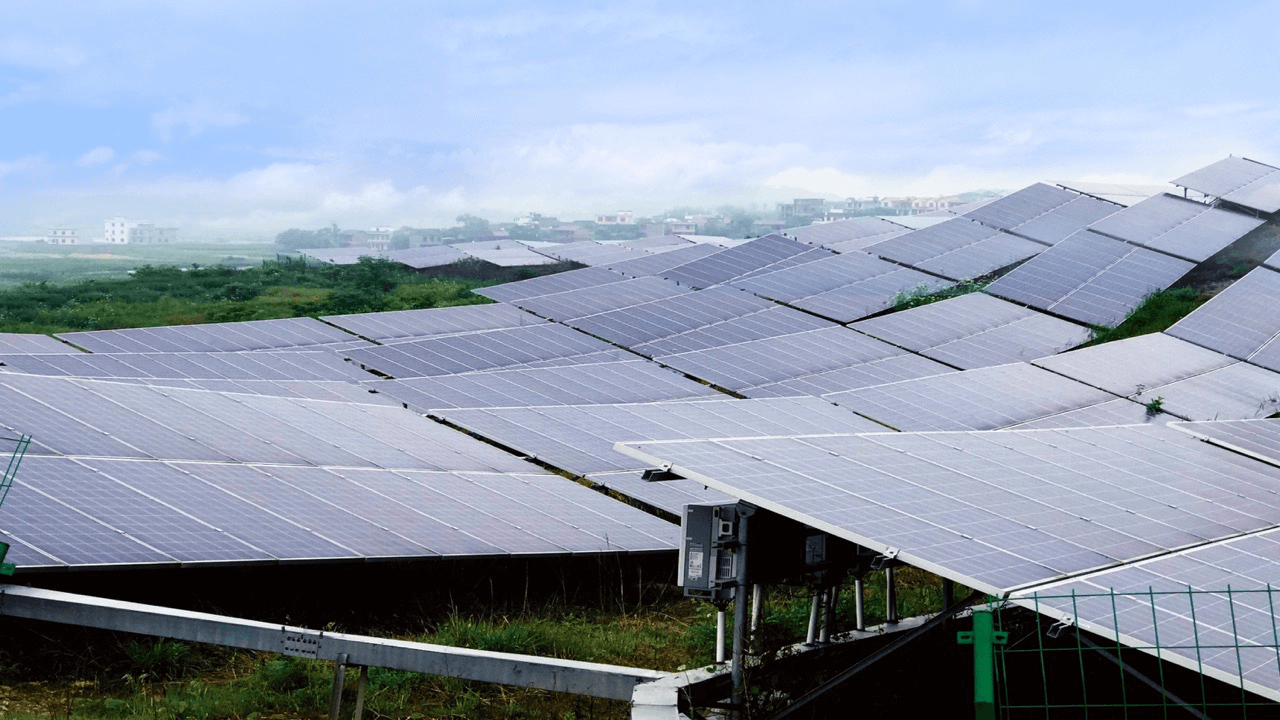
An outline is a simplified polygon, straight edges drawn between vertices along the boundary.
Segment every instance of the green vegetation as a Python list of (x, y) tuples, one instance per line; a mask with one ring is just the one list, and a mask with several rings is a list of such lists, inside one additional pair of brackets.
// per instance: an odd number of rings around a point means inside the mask
[(275, 258), (275, 252), (269, 244), (204, 244), (111, 246), (107, 245), (55, 246), (40, 243), (0, 242), (0, 289), (27, 283), (49, 282), (62, 284), (85, 279), (126, 278), (129, 271), (143, 265), (210, 266), (245, 267), (257, 265), (263, 260)]
[(1113, 328), (1098, 327), (1094, 329), (1094, 336), (1089, 345), (1094, 345), (1146, 334), (1164, 331), (1208, 300), (1208, 296), (1190, 287), (1162, 290), (1148, 295), (1138, 307), (1130, 311), (1123, 322)]
[(1164, 400), (1162, 396), (1156, 396), (1144, 404), (1148, 415), (1153, 416), (1158, 414), (1162, 411)]
[(396, 263), (366, 258), (351, 266), (315, 266), (299, 261), (265, 261), (261, 267), (238, 270), (225, 266), (184, 268), (143, 266), (130, 277), (106, 280), (90, 279), (62, 285), (42, 281), (0, 291), (0, 332), (44, 333), (215, 322), (222, 322), (450, 306), (490, 302), (470, 291), (491, 282), (463, 278), (445, 279), (418, 274)]
[(993, 281), (990, 277), (981, 279), (963, 280), (951, 286), (939, 289), (927, 284), (921, 284), (910, 290), (897, 293), (893, 300), (893, 311), (899, 311), (930, 304), (936, 302), (977, 292), (982, 290)]

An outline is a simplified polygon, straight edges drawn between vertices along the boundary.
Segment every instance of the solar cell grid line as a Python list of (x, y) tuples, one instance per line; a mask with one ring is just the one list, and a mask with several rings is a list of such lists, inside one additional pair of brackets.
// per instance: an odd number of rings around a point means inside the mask
[(1148, 389), (1137, 400), (1142, 401), (1157, 397), (1161, 398), (1160, 408), (1165, 412), (1190, 420), (1221, 420), (1248, 419), (1266, 417), (1280, 410), (1280, 374), (1241, 361), (1191, 377)]
[(502, 550), (463, 533), (457, 529), (432, 518), (391, 498), (373, 491), (348, 479), (343, 473), (359, 476), (360, 472), (347, 469), (329, 468), (322, 474), (309, 473), (299, 478), (291, 467), (272, 471), (276, 478), (314, 496), (320, 497), (341, 507), (358, 516), (384, 527), (424, 548), (423, 555), (443, 556), (456, 555), (505, 555)]
[(1150, 333), (1034, 360), (1032, 364), (1121, 396), (1134, 396), (1148, 390), (1224, 367), (1234, 361), (1229, 357), (1161, 333)]
[[(629, 551), (668, 550), (676, 547), (678, 527), (647, 515), (558, 476), (500, 476), (480, 474), (464, 474), (468, 480), (547, 516), (554, 517), (599, 539), (596, 549), (604, 551), (624, 550)], [(571, 494), (572, 500), (564, 495)]]
[(915, 352), (919, 352), (1035, 315), (1034, 311), (982, 293), (971, 293), (853, 323), (850, 328)]
[(620, 494), (677, 516), (682, 515), (684, 506), (691, 503), (716, 502), (728, 503), (734, 501), (731, 497), (722, 492), (708, 488), (692, 480), (682, 479), (662, 481), (644, 481), (640, 472), (613, 472), (588, 475), (588, 480), (612, 492)]
[(746, 388), (737, 391), (750, 398), (781, 397), (808, 395), (817, 396), (911, 379), (956, 372), (953, 368), (919, 355), (904, 354), (868, 362), (855, 364), (848, 367), (802, 376), (784, 381)]
[[(189, 459), (226, 461), (232, 457), (199, 441), (198, 437), (188, 436), (175, 431), (172, 424), (164, 420), (154, 420), (128, 404), (117, 402), (95, 391), (95, 387), (107, 383), (101, 381), (10, 375), (4, 378), (5, 385), (69, 416), (79, 418), (90, 418), (93, 426), (152, 457), (179, 457)], [(138, 386), (120, 385), (120, 387), (135, 391)], [(137, 456), (131, 452), (124, 456)]]
[(35, 334), (7, 333), (0, 333), (0, 354), (10, 355), (25, 354), (82, 354), (80, 351), (68, 344), (47, 335)]
[(625, 346), (629, 346), (676, 334), (733, 318), (761, 311), (773, 306), (767, 301), (736, 289), (719, 287), (697, 292), (688, 292), (629, 307), (604, 312), (576, 319), (573, 324), (582, 330)]
[(744, 280), (758, 275), (765, 274), (831, 257), (839, 253), (824, 247), (814, 247), (801, 253), (791, 256), (757, 269), (745, 273), (736, 277), (733, 281)]
[(0, 375), (0, 426), (9, 433), (30, 435), (34, 438), (27, 452), (34, 455), (92, 455), (134, 457), (147, 455), (143, 451), (73, 415), (69, 415), (12, 388), (2, 382), (8, 376)]
[(1028, 317), (931, 348), (922, 352), (926, 356), (964, 370), (1017, 362), (1029, 362), (1035, 359), (1056, 354), (1088, 342), (1093, 336), (1092, 329), (1035, 312)]
[(834, 256), (800, 266), (781, 270), (730, 283), (733, 287), (737, 287), (767, 298), (783, 302), (788, 302), (836, 288), (848, 283), (873, 277), (896, 270), (896, 266), (861, 252), (852, 252)]
[(1090, 229), (1095, 232), (1144, 246), (1196, 262), (1202, 262), (1264, 223), (1262, 219), (1220, 209), (1169, 195), (1159, 195), (1140, 202), (1094, 224)]
[(452, 334), (471, 331), (545, 324), (545, 320), (505, 303), (489, 303), (443, 308), (433, 308), (323, 317), (325, 321), (365, 337), (378, 341)]
[(1050, 245), (1055, 244), (1076, 232), (1125, 210), (1122, 205), (1082, 195), (1046, 213), (1010, 229), (1009, 232), (1039, 242)]
[[(209, 404), (219, 402), (214, 393), (191, 392), (111, 382), (94, 384), (96, 393), (131, 409), (152, 421), (162, 423), (171, 430), (189, 438), (193, 438), (228, 458), (247, 461), (293, 463), (306, 464), (308, 460), (276, 443), (270, 442), (260, 426), (242, 424), (243, 420), (267, 421), (263, 416), (240, 416), (230, 413), (214, 417), (195, 407), (196, 401), (204, 398)], [(147, 457), (147, 453), (135, 450), (126, 452), (66, 453), (70, 454), (121, 457)], [(173, 451), (159, 455), (164, 459), (181, 459)]]
[(393, 532), (374, 520), (366, 519), (332, 501), (321, 493), (312, 493), (298, 487), (308, 485), (310, 479), (337, 479), (324, 469), (294, 466), (259, 466), (236, 464), (170, 463), (175, 467), (189, 472), (195, 477), (241, 500), (274, 513), (283, 515), (322, 538), (367, 558), (412, 558), (432, 555), (425, 547)]
[(832, 243), (845, 243), (901, 231), (906, 228), (896, 223), (879, 217), (860, 217), (835, 222), (814, 224), (781, 230), (782, 235), (807, 244), (828, 246)]
[(1241, 157), (1230, 156), (1221, 160), (1182, 176), (1172, 181), (1174, 185), (1191, 189), (1209, 196), (1221, 198), (1254, 182), (1277, 172), (1277, 168)]
[(770, 234), (664, 272), (661, 277), (695, 288), (706, 288), (729, 281), (744, 274), (810, 250), (809, 246), (776, 234)]
[(899, 293), (933, 292), (955, 284), (949, 281), (911, 269), (895, 268), (885, 273), (850, 283), (810, 296), (787, 302), (793, 306), (842, 323), (852, 322), (892, 307)]
[(112, 330), (104, 331), (89, 331), (77, 333), (59, 333), (54, 336), (63, 341), (92, 353), (129, 352), (134, 352), (138, 351), (136, 344), (125, 342), (117, 337), (120, 331)]
[(737, 389), (781, 381), (902, 354), (901, 350), (881, 341), (836, 326), (829, 328), (745, 342), (702, 350), (655, 357), (656, 361), (687, 374), (729, 389)]
[(606, 269), (589, 267), (478, 289), (474, 292), (496, 301), (509, 303), (513, 301), (580, 288), (597, 286), (624, 281), (626, 277)]
[(840, 253), (864, 252), (868, 246), (913, 232), (910, 228), (903, 227), (883, 234), (843, 241), (826, 243), (822, 246)]
[(24, 486), (42, 493), (88, 516), (94, 517), (128, 535), (184, 563), (203, 562), (268, 560), (273, 557), (262, 549), (244, 541), (232, 533), (202, 521), (182, 509), (164, 503), (93, 468), (77, 463), (50, 463), (36, 457), (33, 463), (23, 462), (22, 479)]
[(684, 264), (719, 252), (722, 248), (707, 244), (685, 244), (671, 249), (651, 250), (649, 254), (631, 259), (610, 262), (604, 265), (610, 270), (628, 277), (641, 277), (658, 275), (665, 271)]
[(1141, 403), (1124, 397), (1110, 401), (1011, 425), (1003, 429), (1012, 430), (1052, 429), (1113, 426), (1120, 425), (1162, 424), (1176, 418), (1166, 413), (1152, 413)]
[[(57, 376), (66, 376), (70, 375), (85, 376), (93, 372), (95, 363), (102, 362), (97, 358), (111, 358), (109, 355), (91, 355), (83, 353), (77, 355), (0, 355), (0, 362), (7, 372)], [(81, 356), (94, 357), (96, 361), (82, 361)]]
[(998, 199), (966, 213), (965, 217), (998, 229), (1009, 230), (1080, 197), (1075, 193), (1042, 183), (1038, 183)]
[(1280, 273), (1266, 268), (1255, 268), (1242, 278), (1236, 281), (1165, 331), (1169, 335), (1242, 360), (1247, 360), (1280, 334), (1280, 318), (1274, 311), (1274, 300), (1280, 290)]
[(921, 378), (825, 395), (825, 399), (903, 432), (935, 430), (986, 430), (995, 429), (1113, 400), (1114, 395), (1025, 363), (1003, 365)]
[(689, 289), (658, 278), (645, 277), (631, 279), (597, 288), (586, 288), (560, 293), (513, 301), (517, 305), (538, 315), (562, 322), (621, 308), (629, 307), (689, 293)]
[(1276, 171), (1225, 195), (1222, 199), (1236, 205), (1266, 213), (1273, 213), (1280, 210), (1280, 171)]
[(999, 231), (968, 219), (957, 217), (869, 246), (866, 250), (869, 254), (913, 266), (944, 254), (973, 245), (988, 238), (999, 235)]
[(669, 355), (808, 331), (834, 327), (836, 323), (786, 306), (772, 305), (758, 312), (728, 319), (666, 337), (660, 338), (633, 346), (634, 351), (647, 356)]
[(379, 424), (374, 426), (391, 425), (393, 429), (383, 430), (389, 438), (403, 438), (406, 446), (416, 454), (429, 454), (433, 463), (449, 470), (472, 470), (490, 472), (533, 472), (533, 467), (524, 460), (509, 453), (435, 421), (419, 416), (409, 422), (405, 420), (405, 411), (397, 407), (365, 405), (355, 407), (356, 412)]
[(920, 270), (955, 280), (966, 280), (982, 277), (1036, 255), (1045, 250), (1043, 245), (1006, 233), (1000, 233), (968, 246), (962, 247), (919, 263), (915, 267)]
[[(132, 565), (136, 564), (177, 565), (176, 559), (101, 521), (26, 485), (22, 478), (17, 478), (0, 513), (0, 523), (8, 534), (68, 565)], [(56, 468), (71, 466), (72, 460), (64, 458), (38, 458), (30, 456), (23, 463), (46, 459)]]
[(32, 546), (9, 534), (5, 538), (5, 542), (9, 543), (10, 547), (6, 557), (6, 561), (25, 570), (30, 569), (62, 569), (69, 566), (53, 556)]
[(1280, 466), (1280, 423), (1273, 419), (1184, 422), (1170, 424), (1171, 428), (1184, 432), (1208, 442), (1243, 454), (1270, 464)]

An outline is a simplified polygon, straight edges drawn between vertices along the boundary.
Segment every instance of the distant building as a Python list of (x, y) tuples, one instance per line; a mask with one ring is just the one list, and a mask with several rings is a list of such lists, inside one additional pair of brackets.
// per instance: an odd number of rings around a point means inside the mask
[(79, 243), (78, 230), (69, 228), (55, 228), (50, 230), (45, 239), (49, 244), (64, 245), (76, 245)]
[(820, 198), (808, 198), (806, 199), (795, 199), (790, 203), (779, 203), (777, 207), (778, 214), (784, 219), (797, 216), (810, 217), (823, 215), (826, 210), (826, 201)]
[(620, 211), (611, 215), (598, 215), (595, 223), (603, 225), (630, 225), (634, 224), (634, 220), (632, 211)]
[(104, 222), (104, 242), (111, 244), (170, 244), (177, 241), (178, 229), (161, 227), (145, 222), (131, 222), (123, 217), (115, 217)]

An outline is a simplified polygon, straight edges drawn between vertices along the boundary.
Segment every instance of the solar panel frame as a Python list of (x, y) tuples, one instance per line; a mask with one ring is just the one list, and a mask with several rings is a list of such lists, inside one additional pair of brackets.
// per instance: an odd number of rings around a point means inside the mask
[(1231, 358), (1162, 333), (1151, 333), (1102, 344), (1032, 361), (1037, 366), (1121, 396), (1135, 396), (1162, 386), (1221, 368), (1233, 363)]
[(719, 252), (722, 248), (708, 244), (688, 244), (682, 241), (682, 245), (643, 257), (607, 263), (604, 267), (628, 277), (638, 277), (657, 276), (668, 270)]
[(0, 333), (0, 354), (7, 355), (30, 354), (82, 354), (80, 351), (68, 344), (48, 335), (12, 333)]
[(1274, 312), (1274, 299), (1280, 291), (1280, 272), (1260, 267), (1253, 270), (1221, 291), (1203, 305), (1191, 312), (1165, 331), (1169, 335), (1242, 360), (1248, 360), (1272, 343), (1280, 334), (1280, 319)]
[(1037, 183), (1013, 193), (997, 199), (965, 213), (964, 217), (998, 229), (1011, 230), (1064, 205), (1080, 197), (1078, 194), (1042, 183)]
[(510, 301), (514, 304), (537, 315), (561, 322), (570, 322), (579, 318), (675, 297), (693, 292), (688, 288), (654, 277), (628, 279), (600, 287), (582, 288), (559, 293)]
[(776, 234), (771, 234), (742, 244), (665, 271), (660, 276), (664, 278), (693, 288), (706, 288), (731, 281), (743, 275), (811, 250), (810, 246)]
[(1235, 362), (1220, 368), (1181, 380), (1147, 389), (1141, 398), (1161, 398), (1160, 408), (1165, 412), (1189, 420), (1224, 420), (1247, 419), (1266, 417), (1280, 410), (1280, 374), (1244, 362)]
[(628, 277), (604, 268), (588, 267), (499, 285), (476, 289), (475, 293), (499, 302), (510, 303), (520, 300), (581, 288), (598, 286), (625, 281)]
[(643, 472), (619, 472), (590, 474), (587, 479), (609, 492), (622, 495), (676, 516), (682, 516), (684, 506), (691, 503), (733, 503), (733, 498), (725, 493), (708, 488), (695, 481), (684, 479), (657, 481), (646, 481), (642, 479)]
[(804, 375), (782, 381), (744, 388), (737, 391), (749, 398), (786, 397), (806, 395), (823, 396), (831, 393), (954, 372), (954, 368), (942, 364), (920, 355), (905, 354), (854, 364), (849, 366), (812, 374)]
[(826, 223), (819, 223), (782, 230), (780, 234), (803, 243), (828, 247), (836, 243), (849, 247), (851, 243), (862, 241), (869, 245), (879, 241), (871, 239), (881, 235), (900, 233), (908, 228), (883, 218), (870, 216), (866, 216)]
[(482, 331), (474, 333), (423, 339), (348, 351), (345, 355), (358, 364), (394, 378), (443, 375), (507, 367), (542, 360), (588, 354), (613, 349), (609, 344), (562, 325), (548, 323), (527, 327)]
[(1056, 208), (1012, 228), (1008, 232), (1045, 244), (1053, 245), (1080, 230), (1098, 223), (1124, 209), (1121, 205), (1085, 195), (1081, 195)]
[(1207, 205), (1165, 194), (1146, 199), (1090, 226), (1091, 231), (1150, 248), (1196, 262), (1202, 262), (1264, 223), (1264, 220), (1212, 207)]
[(544, 324), (546, 320), (506, 303), (488, 303), (453, 307), (407, 310), (321, 317), (324, 321), (363, 337), (378, 341), (398, 340), (446, 335), (483, 330), (498, 329)]

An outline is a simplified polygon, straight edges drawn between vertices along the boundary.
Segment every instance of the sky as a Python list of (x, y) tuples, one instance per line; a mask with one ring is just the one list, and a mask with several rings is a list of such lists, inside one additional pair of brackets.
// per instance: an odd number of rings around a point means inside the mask
[(115, 215), (180, 227), (189, 237), (265, 239), (288, 227), (447, 226), (465, 212), (504, 222), (533, 210), (571, 220), (624, 209), (644, 216), (676, 206), (744, 205), (765, 209), (793, 197), (950, 194), (981, 189), (1013, 190), (1037, 181), (1162, 183), (1231, 154), (1280, 165), (1280, 2), (905, 2), (685, 2), (295, 1), (3, 0), (0, 4), (0, 235), (41, 235), (53, 226), (79, 227), (84, 238), (102, 234), (102, 221)]

